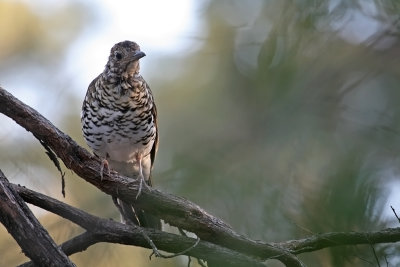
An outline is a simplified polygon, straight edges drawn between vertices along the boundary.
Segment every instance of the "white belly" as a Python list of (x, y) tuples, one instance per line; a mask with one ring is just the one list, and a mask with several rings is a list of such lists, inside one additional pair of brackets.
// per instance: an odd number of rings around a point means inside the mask
[(138, 157), (142, 158), (150, 154), (154, 141), (155, 140), (151, 141), (145, 146), (140, 143), (136, 143), (136, 141), (127, 139), (123, 139), (118, 141), (118, 137), (113, 140), (111, 137), (112, 142), (105, 142), (102, 154), (115, 161), (126, 162), (130, 162), (134, 163), (137, 161)]

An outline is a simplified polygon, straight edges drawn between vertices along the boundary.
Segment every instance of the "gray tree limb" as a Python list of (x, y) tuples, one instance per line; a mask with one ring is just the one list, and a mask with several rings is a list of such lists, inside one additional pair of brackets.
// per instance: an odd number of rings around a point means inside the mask
[(0, 220), (22, 249), (25, 255), (29, 257), (37, 266), (75, 266), (53, 240), (48, 233), (42, 226), (25, 203), (14, 189), (8, 182), (2, 171), (0, 169)]
[[(221, 220), (209, 214), (197, 205), (185, 199), (173, 195), (167, 194), (155, 189), (143, 187), (140, 197), (136, 201), (136, 197), (139, 187), (139, 181), (113, 173), (109, 175), (105, 172), (102, 182), (100, 178), (100, 161), (92, 156), (89, 152), (79, 146), (67, 135), (63, 133), (37, 112), (17, 99), (0, 87), (0, 112), (11, 118), (31, 133), (50, 149), (63, 161), (67, 168), (71, 169), (81, 177), (107, 194), (115, 196), (127, 202), (134, 202), (143, 209), (161, 218), (171, 225), (193, 232), (205, 242), (198, 243), (204, 245), (208, 243), (215, 246), (215, 250), (223, 248), (236, 252), (240, 255), (246, 255), (260, 262), (272, 258), (278, 259), (288, 266), (303, 266), (295, 255), (328, 247), (343, 245), (370, 244), (400, 242), (400, 228), (386, 229), (381, 231), (360, 233), (352, 232), (318, 234), (307, 238), (277, 243), (268, 243), (260, 241), (255, 241), (238, 234), (228, 225)], [(114, 222), (120, 226), (113, 225), (122, 235), (118, 237), (108, 237), (108, 241), (104, 239), (103, 232), (86, 232), (65, 243), (61, 246), (71, 253), (78, 249), (83, 249), (98, 241), (99, 237), (108, 242), (121, 242), (124, 231), (135, 232), (135, 228)], [(184, 237), (168, 236), (172, 234), (149, 230), (148, 234), (152, 239), (157, 240), (159, 234), (169, 238), (182, 238), (176, 241), (184, 244), (180, 249), (188, 246), (190, 242)], [(98, 220), (105, 220), (98, 218), (90, 222), (91, 215), (86, 217), (88, 222), (78, 221), (79, 218), (67, 218), (80, 225), (91, 224)], [(148, 248), (148, 242), (138, 244), (144, 240), (139, 238), (128, 242)], [(156, 245), (167, 251), (174, 252), (167, 244), (163, 248), (162, 240)], [(62, 210), (61, 206), (51, 211), (64, 217), (66, 214), (61, 215)], [(18, 189), (21, 194), (26, 197), (23, 192)], [(197, 253), (195, 249), (190, 253)]]
[(400, 241), (400, 228), (389, 228), (378, 231), (370, 232), (338, 232), (324, 233), (311, 236), (303, 239), (295, 240), (288, 241), (274, 244), (288, 250), (294, 254), (299, 254), (318, 250), (329, 247), (348, 245), (359, 245), (363, 244), (368, 245), (382, 243), (392, 243)]
[(104, 173), (102, 181), (100, 175), (100, 161), (80, 146), (67, 135), (63, 133), (35, 110), (22, 102), (0, 87), (0, 112), (11, 118), (24, 128), (29, 131), (39, 140), (44, 143), (64, 162), (65, 166), (73, 171), (86, 181), (92, 184), (107, 194), (115, 196), (129, 203), (133, 203), (161, 218), (169, 224), (189, 231), (194, 233), (203, 240), (264, 260), (272, 258), (276, 258), (288, 266), (303, 266), (296, 256), (280, 248), (264, 242), (255, 241), (236, 233), (231, 227), (221, 220), (209, 214), (197, 205), (183, 198), (164, 193), (156, 189), (143, 187), (139, 198), (136, 199), (140, 182), (121, 175)]
[[(79, 225), (87, 231), (62, 244), (61, 247), (65, 254), (69, 255), (86, 250), (90, 246), (99, 242), (118, 243), (143, 247), (151, 249), (150, 245), (143, 235), (143, 231), (154, 243), (158, 249), (173, 253), (178, 253), (192, 246), (196, 243), (196, 239), (151, 229), (147, 229), (133, 225), (128, 225), (115, 221), (98, 217), (71, 206), (60, 201), (18, 185), (10, 184), (11, 187), (27, 202), (56, 214)], [(197, 245), (185, 253), (187, 255), (218, 263), (227, 266), (264, 266), (261, 262), (250, 257), (232, 250), (204, 241), (200, 241)], [(22, 266), (30, 266), (30, 264), (25, 264)]]

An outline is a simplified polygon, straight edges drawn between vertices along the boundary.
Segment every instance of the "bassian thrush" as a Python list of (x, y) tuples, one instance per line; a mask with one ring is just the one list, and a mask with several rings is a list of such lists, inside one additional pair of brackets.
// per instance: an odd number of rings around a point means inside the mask
[[(104, 167), (114, 170), (121, 174), (141, 181), (148, 186), (152, 186), (151, 173), (157, 150), (158, 142), (157, 112), (152, 93), (147, 83), (139, 73), (139, 59), (146, 55), (141, 51), (139, 45), (130, 41), (124, 41), (113, 45), (107, 63), (103, 72), (90, 83), (83, 103), (81, 120), (84, 138), (91, 149), (102, 160), (101, 177)], [(159, 219), (147, 213), (137, 207), (133, 203), (129, 204), (117, 198), (112, 198), (120, 211), (124, 222), (130, 224), (135, 224), (146, 227), (161, 229), (161, 223)]]

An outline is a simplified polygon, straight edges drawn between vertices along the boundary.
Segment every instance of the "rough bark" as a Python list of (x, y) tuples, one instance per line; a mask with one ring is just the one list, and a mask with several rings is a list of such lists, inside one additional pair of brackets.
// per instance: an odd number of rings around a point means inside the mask
[[(80, 226), (87, 231), (75, 237), (61, 245), (62, 250), (68, 255), (86, 250), (88, 247), (99, 242), (107, 242), (138, 246), (151, 249), (151, 246), (144, 236), (148, 236), (154, 243), (158, 249), (173, 253), (178, 253), (186, 249), (191, 247), (196, 243), (196, 239), (151, 229), (147, 229), (135, 226), (126, 225), (119, 222), (94, 216), (88, 213), (57, 200), (42, 194), (17, 185), (10, 185), (27, 202), (56, 214)], [(264, 266), (262, 263), (248, 256), (226, 248), (204, 241), (200, 241), (199, 243), (184, 254), (209, 261), (217, 262), (226, 266)], [(31, 264), (24, 264), (25, 267)]]
[[(169, 224), (194, 233), (202, 239), (197, 246), (184, 254), (219, 262), (222, 258), (232, 264), (250, 266), (258, 266), (265, 260), (273, 258), (280, 260), (287, 266), (303, 266), (295, 255), (332, 246), (366, 244), (387, 243), (400, 241), (400, 228), (386, 229), (377, 232), (359, 233), (354, 232), (342, 233), (329, 233), (321, 234), (302, 239), (276, 243), (270, 243), (252, 240), (235, 232), (231, 227), (221, 220), (209, 214), (197, 205), (183, 198), (164, 193), (156, 189), (143, 187), (139, 198), (136, 200), (140, 182), (114, 173), (108, 174), (104, 173), (102, 181), (100, 177), (100, 161), (80, 146), (67, 135), (63, 133), (37, 112), (17, 99), (0, 87), (0, 112), (11, 118), (24, 128), (29, 131), (45, 146), (49, 153), (53, 153), (63, 161), (66, 167), (72, 170), (82, 178), (107, 194), (117, 197), (127, 202), (133, 202), (144, 210), (161, 218)], [(58, 201), (24, 188), (8, 184), (3, 180), (3, 188), (11, 188), (14, 193), (18, 192), (26, 201), (55, 213), (83, 227), (87, 231), (60, 245), (67, 255), (81, 251), (98, 242), (108, 242), (128, 244), (150, 248), (149, 242), (144, 237), (143, 232), (152, 239), (157, 247), (168, 252), (178, 252), (193, 245), (194, 239), (154, 230), (147, 230), (137, 227), (124, 225), (117, 222), (96, 217)], [(0, 203), (4, 208), (0, 209), (0, 217), (6, 216), (7, 210), (13, 205), (12, 201)], [(22, 228), (16, 231), (23, 235)]]
[(23, 200), (9, 183), (1, 170), (0, 171), (0, 222), (6, 227), (8, 231), (18, 243), (25, 255), (29, 257), (37, 266), (75, 266), (51, 238), (46, 230), (44, 229)]
[(115, 196), (129, 203), (135, 202), (136, 205), (162, 219), (169, 224), (194, 233), (203, 240), (240, 252), (263, 259), (276, 258), (291, 266), (297, 266), (301, 265), (296, 257), (286, 251), (267, 243), (254, 241), (236, 233), (232, 228), (221, 220), (209, 214), (197, 205), (183, 198), (164, 193), (158, 190), (147, 187), (142, 188), (140, 197), (136, 199), (140, 182), (114, 173), (109, 174), (105, 172), (102, 180), (100, 176), (100, 161), (79, 145), (67, 135), (63, 133), (35, 110), (22, 102), (0, 87), (0, 112), (11, 118), (45, 144), (64, 162), (65, 166), (73, 171), (86, 181), (92, 184), (107, 194)]

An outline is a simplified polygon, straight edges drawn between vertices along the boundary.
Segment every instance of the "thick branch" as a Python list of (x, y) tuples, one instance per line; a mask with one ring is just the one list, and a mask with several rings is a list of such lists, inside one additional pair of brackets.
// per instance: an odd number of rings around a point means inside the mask
[(142, 208), (151, 212), (170, 224), (193, 232), (202, 239), (246, 254), (256, 256), (262, 259), (277, 258), (289, 266), (301, 266), (296, 257), (281, 249), (266, 243), (251, 240), (234, 232), (229, 226), (219, 219), (207, 213), (197, 205), (185, 199), (144, 187), (138, 201), (136, 198), (139, 182), (116, 174), (109, 175), (105, 173), (102, 182), (100, 178), (100, 162), (84, 149), (79, 146), (67, 135), (63, 133), (37, 112), (14, 97), (0, 86), (0, 112), (11, 118), (27, 130), (33, 133), (35, 137), (44, 142), (57, 154), (67, 167), (71, 169), (81, 177), (107, 194), (115, 196), (128, 202), (134, 202)]
[[(196, 241), (195, 239), (151, 229), (145, 229), (140, 227), (127, 225), (114, 221), (97, 217), (69, 205), (47, 196), (20, 186), (12, 185), (13, 189), (19, 193), (25, 201), (61, 216), (77, 224), (88, 231), (66, 242), (61, 246), (65, 253), (68, 255), (85, 250), (91, 245), (100, 242), (118, 243), (151, 248), (148, 242), (143, 236), (143, 230), (150, 238), (158, 248), (171, 253), (177, 253), (193, 245)], [(264, 266), (263, 264), (249, 257), (235, 251), (221, 247), (205, 241), (200, 241), (197, 246), (185, 253), (187, 255), (222, 264), (228, 266)]]
[(0, 171), (0, 220), (20, 246), (25, 254), (38, 266), (75, 266), (50, 237), (48, 233), (41, 225), (21, 198), (10, 185), (4, 174)]
[[(133, 234), (133, 239), (131, 240), (120, 233), (120, 223), (96, 217), (64, 203), (49, 197), (17, 185), (10, 185), (28, 202), (42, 208), (59, 215), (67, 219), (76, 223), (82, 227), (94, 230), (93, 232), (86, 232), (77, 236), (61, 245), (63, 251), (68, 255), (83, 251), (95, 243), (102, 242), (120, 243), (141, 246), (141, 242), (136, 239), (143, 239), (137, 231), (130, 229), (128, 235)], [(373, 232), (347, 232), (329, 233), (321, 234), (298, 240), (293, 240), (275, 244), (277, 246), (283, 247), (295, 254), (299, 254), (329, 247), (344, 245), (354, 245), (384, 243), (397, 242), (400, 240), (400, 228), (394, 228)], [(155, 235), (152, 231), (145, 231), (158, 247), (173, 253), (179, 252), (180, 247), (175, 250), (172, 248), (185, 237), (172, 235), (165, 233), (157, 231)], [(201, 246), (211, 244), (206, 242), (200, 242), (200, 246), (186, 254), (199, 258), (212, 260), (213, 256), (209, 257), (208, 252), (200, 252), (197, 250), (203, 250)], [(218, 256), (229, 257), (234, 260), (237, 255), (232, 256), (223, 252), (219, 251), (220, 247), (208, 248)], [(165, 248), (160, 245), (163, 240), (170, 240), (172, 244), (165, 244)], [(257, 262), (249, 260), (246, 264), (248, 266), (259, 264)], [(193, 239), (188, 239), (185, 244), (189, 247)], [(107, 227), (103, 227), (103, 221), (111, 225)], [(234, 261), (237, 263), (243, 264), (243, 261)], [(29, 263), (22, 266), (31, 266)], [(96, 228), (92, 227), (96, 224)]]
[(85, 250), (92, 245), (93, 245), (99, 242), (99, 240), (96, 235), (89, 232), (85, 232), (67, 241), (62, 244), (61, 245), (62, 250), (67, 254), (65, 255), (71, 255)]

